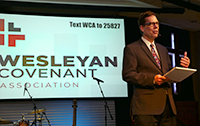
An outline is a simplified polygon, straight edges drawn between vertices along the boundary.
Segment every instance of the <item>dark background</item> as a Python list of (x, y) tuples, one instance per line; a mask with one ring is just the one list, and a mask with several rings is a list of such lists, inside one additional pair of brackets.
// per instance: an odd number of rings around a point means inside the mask
[[(49, 15), (64, 16), (97, 17), (109, 17), (113, 18), (118, 17), (117, 14), (115, 14), (105, 15), (104, 11), (114, 12), (118, 12), (122, 9), (117, 7), (113, 8), (100, 7), (92, 8), (88, 6), (77, 6), (61, 5), (43, 4), (15, 2), (1, 2), (0, 0), (0, 12), (3, 13), (29, 14), (40, 15)], [(178, 37), (178, 40), (179, 50), (187, 51), (188, 53), (188, 57), (190, 57), (190, 38), (189, 31), (187, 31), (161, 24), (160, 27), (160, 32), (161, 36), (160, 36), (156, 39), (156, 43), (157, 42), (167, 47), (167, 48), (171, 47), (171, 33), (175, 33)], [(114, 98), (115, 103), (116, 115), (116, 122), (117, 126), (129, 126), (131, 125), (130, 112), (130, 102), (132, 97), (133, 91), (133, 86), (129, 84), (128, 85), (128, 97), (126, 98)], [(175, 94), (174, 97), (175, 101), (194, 101), (193, 85), (192, 78), (193, 77), (190, 77), (178, 84), (178, 94)], [(138, 40), (141, 36), (137, 23), (137, 18), (124, 17), (120, 17), (120, 18), (124, 18), (125, 22), (125, 39), (126, 45), (134, 41)], [(98, 9), (102, 11), (102, 14), (95, 15), (95, 14), (90, 11)], [(82, 13), (82, 11), (86, 9), (87, 13)], [(141, 11), (145, 11), (148, 9), (144, 9)], [(62, 100), (66, 100), (68, 99), (64, 99)]]

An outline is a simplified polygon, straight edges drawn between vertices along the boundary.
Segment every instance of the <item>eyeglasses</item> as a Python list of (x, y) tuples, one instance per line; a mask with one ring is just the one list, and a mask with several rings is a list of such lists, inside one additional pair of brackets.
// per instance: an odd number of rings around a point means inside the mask
[(157, 22), (148, 22), (150, 23), (146, 23), (143, 25), (147, 25), (152, 27), (156, 25), (160, 26), (158, 25), (161, 23)]

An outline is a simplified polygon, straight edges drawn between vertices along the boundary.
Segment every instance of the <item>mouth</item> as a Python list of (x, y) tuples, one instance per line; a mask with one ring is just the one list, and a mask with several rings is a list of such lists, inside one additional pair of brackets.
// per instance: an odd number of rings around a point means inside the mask
[(158, 34), (158, 31), (153, 31), (154, 34)]

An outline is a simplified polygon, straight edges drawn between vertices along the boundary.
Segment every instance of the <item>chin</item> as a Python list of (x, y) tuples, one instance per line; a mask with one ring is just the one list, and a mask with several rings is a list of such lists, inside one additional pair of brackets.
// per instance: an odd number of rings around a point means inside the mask
[(156, 38), (158, 37), (158, 34), (153, 36)]
[(158, 36), (158, 35), (156, 35), (152, 37), (154, 38), (152, 39), (156, 39)]

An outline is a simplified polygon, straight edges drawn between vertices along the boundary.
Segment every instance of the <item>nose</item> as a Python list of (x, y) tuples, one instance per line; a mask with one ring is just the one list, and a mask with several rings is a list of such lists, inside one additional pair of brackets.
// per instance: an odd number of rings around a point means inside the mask
[(154, 24), (154, 29), (159, 28), (159, 25), (158, 24)]

